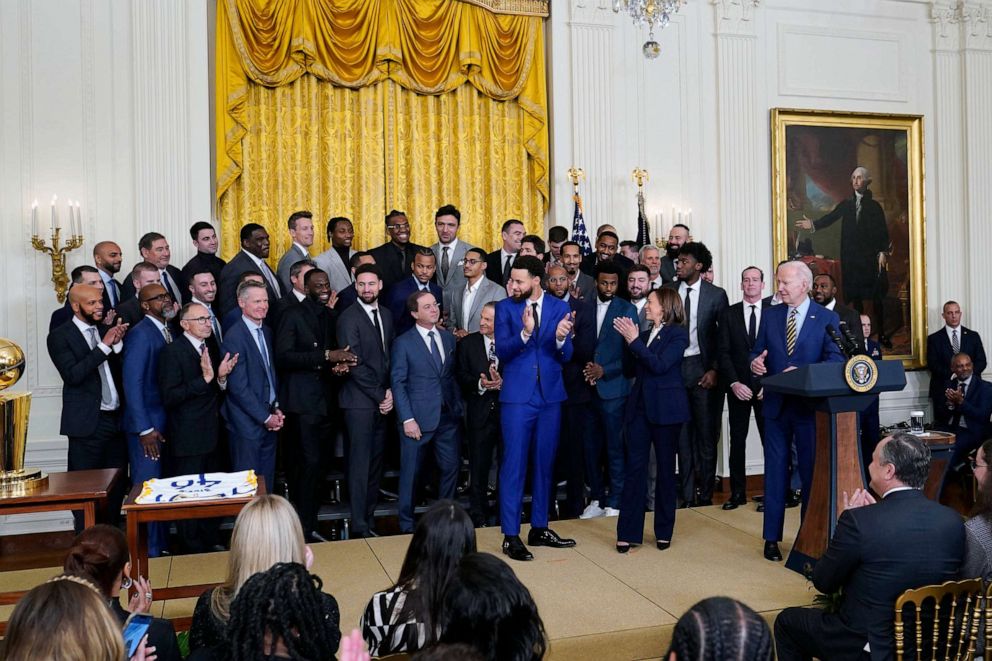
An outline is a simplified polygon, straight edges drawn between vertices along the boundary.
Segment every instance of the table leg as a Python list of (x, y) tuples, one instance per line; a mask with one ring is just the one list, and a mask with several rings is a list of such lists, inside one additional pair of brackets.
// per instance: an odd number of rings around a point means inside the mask
[(84, 518), (84, 528), (92, 527), (96, 523), (95, 502), (93, 501), (85, 501), (82, 506)]
[[(127, 517), (127, 535), (132, 567), (131, 574), (132, 578), (136, 578), (147, 573), (148, 556), (147, 543), (147, 536), (142, 534), (141, 524), (137, 512), (128, 512)], [(136, 587), (132, 586), (129, 591), (129, 596), (133, 596), (136, 592)]]

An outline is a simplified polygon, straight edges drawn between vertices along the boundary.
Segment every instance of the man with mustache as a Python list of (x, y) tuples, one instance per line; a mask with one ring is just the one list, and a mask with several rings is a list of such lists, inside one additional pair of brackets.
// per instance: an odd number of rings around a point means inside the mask
[(404, 211), (391, 210), (384, 220), (390, 241), (369, 251), (382, 274), (384, 291), (389, 289), (393, 284), (411, 275), (415, 255), (425, 248), (410, 241), (411, 231), (410, 223)]

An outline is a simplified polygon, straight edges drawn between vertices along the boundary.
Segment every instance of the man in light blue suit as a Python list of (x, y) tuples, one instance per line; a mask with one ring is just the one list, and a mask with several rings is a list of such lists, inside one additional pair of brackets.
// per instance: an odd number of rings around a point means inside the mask
[[(752, 351), (751, 371), (757, 376), (774, 375), (813, 363), (843, 361), (843, 356), (826, 329), (828, 325), (836, 329), (839, 324), (839, 316), (809, 299), (813, 277), (811, 271), (803, 262), (792, 261), (781, 264), (777, 270), (778, 294), (783, 304), (764, 309), (758, 336)], [(795, 441), (803, 494), (802, 513), (806, 510), (812, 479), (815, 454), (815, 413), (804, 398), (768, 392), (763, 394), (763, 412), (765, 419), (765, 503), (763, 533), (765, 542), (764, 555), (767, 560), (780, 561), (782, 557), (777, 542), (782, 540), (786, 492), (788, 488), (790, 443)]]
[(455, 338), (450, 332), (439, 327), (440, 308), (434, 294), (417, 290), (407, 298), (407, 312), (415, 321), (414, 328), (396, 338), (392, 346), (391, 377), (393, 397), (400, 429), (401, 462), (399, 492), (399, 521), (401, 533), (414, 532), (413, 512), (417, 483), (425, 450), (432, 444), (440, 476), (439, 499), (454, 499), (460, 463), (459, 458), (459, 431), (462, 408), (460, 393), (455, 378)]
[[(137, 484), (162, 475), (160, 459), (166, 426), (166, 416), (158, 385), (158, 363), (160, 350), (173, 339), (167, 322), (176, 316), (176, 309), (168, 292), (161, 284), (151, 284), (142, 288), (138, 294), (138, 301), (145, 315), (128, 333), (123, 349), (123, 386), (127, 396), (124, 401), (124, 427), (127, 437), (128, 452), (132, 481)], [(148, 524), (148, 548), (150, 557), (157, 557), (165, 550), (167, 529), (164, 524)]]
[(561, 403), (567, 398), (562, 377), (562, 367), (571, 357), (573, 316), (567, 303), (545, 293), (541, 286), (545, 267), (538, 257), (524, 256), (513, 262), (508, 285), (511, 297), (496, 304), (495, 335), (496, 353), (503, 367), (503, 384), (500, 397), (504, 445), (500, 475), (500, 511), (504, 553), (514, 560), (532, 560), (533, 556), (519, 537), (523, 490), (529, 458), (533, 458), (531, 529), (528, 536), (528, 544), (558, 548), (575, 546), (575, 540), (561, 538), (548, 528), (548, 503), (559, 431)]

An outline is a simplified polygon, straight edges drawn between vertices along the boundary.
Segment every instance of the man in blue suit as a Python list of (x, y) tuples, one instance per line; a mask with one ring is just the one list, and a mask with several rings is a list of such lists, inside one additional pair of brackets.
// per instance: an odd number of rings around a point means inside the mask
[(459, 429), (462, 412), (462, 403), (455, 375), (455, 339), (453, 334), (439, 327), (440, 308), (434, 295), (429, 292), (416, 291), (407, 298), (407, 315), (415, 320), (415, 327), (397, 338), (392, 345), (391, 377), (392, 389), (400, 430), (399, 524), (401, 533), (414, 532), (413, 512), (417, 481), (426, 447), (432, 443), (440, 478), (439, 499), (454, 499), (460, 463), (459, 458)]
[[(587, 312), (595, 315), (596, 348), (593, 357), (583, 366), (583, 376), (593, 389), (591, 405), (591, 424), (586, 426), (584, 447), (586, 479), (591, 491), (590, 502), (580, 518), (618, 515), (623, 488), (624, 468), (624, 445), (621, 433), (624, 409), (630, 389), (630, 380), (624, 376), (623, 363), (625, 340), (613, 327), (613, 320), (621, 316), (627, 317), (635, 324), (639, 323), (636, 309), (633, 304), (616, 296), (622, 275), (620, 267), (608, 260), (596, 266), (595, 276), (597, 295)], [(606, 447), (608, 481), (604, 480), (602, 458), (604, 443)], [(607, 483), (609, 487), (609, 496), (605, 495)]]
[(265, 479), (266, 489), (272, 492), (275, 472), (276, 432), (283, 427), (285, 418), (277, 400), (278, 385), (273, 364), (273, 350), (271, 329), (263, 324), (269, 307), (268, 295), (264, 284), (249, 280), (238, 287), (236, 298), (243, 317), (225, 333), (220, 353), (239, 357), (237, 366), (228, 377), (227, 395), (221, 409), (228, 428), (232, 469), (238, 471), (253, 469)]
[[(821, 362), (843, 362), (843, 356), (826, 330), (828, 324), (836, 329), (839, 324), (839, 316), (809, 299), (813, 277), (809, 268), (803, 262), (791, 261), (780, 265), (777, 271), (778, 291), (782, 304), (764, 310), (758, 336), (752, 351), (751, 371), (757, 376), (774, 375), (806, 365)], [(765, 559), (781, 562), (782, 556), (777, 543), (782, 540), (786, 492), (788, 487), (790, 443), (795, 441), (803, 494), (802, 513), (806, 510), (812, 479), (815, 450), (815, 413), (802, 398), (768, 392), (763, 395), (763, 411), (765, 419), (765, 503), (763, 532)]]
[[(161, 476), (161, 445), (167, 441), (163, 435), (166, 428), (166, 415), (158, 385), (158, 361), (160, 352), (173, 338), (167, 323), (176, 315), (171, 296), (162, 284), (151, 284), (142, 288), (138, 294), (139, 303), (146, 316), (128, 332), (123, 349), (123, 386), (126, 393), (124, 412), (124, 429), (127, 436), (128, 451), (132, 481), (136, 484)], [(148, 534), (149, 557), (158, 557), (165, 548), (167, 529), (164, 524), (150, 524)]]
[(523, 491), (529, 457), (533, 457), (531, 529), (528, 536), (528, 544), (559, 548), (575, 546), (575, 540), (561, 538), (548, 528), (548, 503), (560, 422), (560, 407), (566, 397), (561, 368), (571, 358), (573, 316), (567, 303), (545, 293), (541, 286), (544, 273), (544, 263), (535, 256), (518, 257), (512, 265), (508, 285), (511, 297), (497, 303), (495, 325), (496, 353), (503, 367), (503, 384), (500, 397), (504, 445), (500, 475), (500, 511), (504, 553), (514, 560), (532, 560), (533, 556), (519, 537)]
[(414, 326), (413, 318), (407, 310), (407, 301), (409, 296), (416, 291), (425, 291), (434, 295), (436, 301), (440, 304), (443, 298), (443, 290), (432, 281), (436, 270), (436, 256), (430, 248), (421, 248), (415, 253), (413, 262), (411, 266), (412, 274), (397, 282), (388, 288), (386, 304), (394, 320), (396, 337), (402, 335)]

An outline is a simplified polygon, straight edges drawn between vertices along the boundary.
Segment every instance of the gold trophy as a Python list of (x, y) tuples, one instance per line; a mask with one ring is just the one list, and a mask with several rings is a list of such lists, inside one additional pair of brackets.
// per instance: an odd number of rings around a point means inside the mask
[[(47, 484), (48, 478), (40, 469), (24, 467), (31, 396), (31, 392), (6, 393), (0, 392), (0, 498), (20, 495)], [(7, 339), (0, 338), (0, 391), (4, 391), (20, 379), (25, 369), (25, 355), (18, 345)]]

